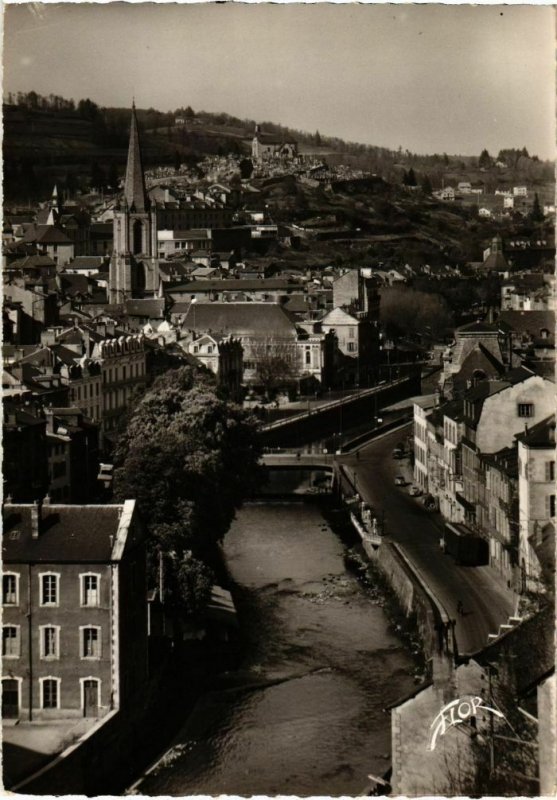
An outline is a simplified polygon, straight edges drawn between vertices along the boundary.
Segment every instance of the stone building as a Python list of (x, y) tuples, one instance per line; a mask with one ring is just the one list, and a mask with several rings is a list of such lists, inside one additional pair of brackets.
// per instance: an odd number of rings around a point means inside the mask
[(111, 303), (120, 303), (127, 299), (152, 295), (158, 291), (159, 285), (157, 258), (157, 224), (156, 205), (152, 204), (146, 191), (135, 105), (132, 109), (128, 156), (123, 197), (119, 206), (114, 212), (113, 231), (114, 247), (109, 270), (109, 294)]
[(297, 156), (298, 152), (298, 147), (297, 142), (293, 139), (288, 139), (275, 135), (262, 133), (259, 125), (256, 125), (255, 133), (252, 142), (252, 156), (253, 160), (259, 163), (269, 159), (278, 157), (287, 158), (293, 158)]
[(29, 505), (5, 504), (3, 510), (3, 663), (2, 696), (4, 717), (32, 721), (62, 718), (102, 717), (111, 710), (127, 707), (134, 700), (140, 703), (140, 692), (147, 678), (146, 561), (144, 535), (135, 511), (135, 501), (130, 500), (121, 505), (72, 506), (35, 503)]
[(554, 585), (555, 577), (555, 510), (556, 487), (555, 478), (555, 414), (525, 430), (518, 438), (518, 454), (520, 565), (522, 587), (537, 590), (543, 589)]

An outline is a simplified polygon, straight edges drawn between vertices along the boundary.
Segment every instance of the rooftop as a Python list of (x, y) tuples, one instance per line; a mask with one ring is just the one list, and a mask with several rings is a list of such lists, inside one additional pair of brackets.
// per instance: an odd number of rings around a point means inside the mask
[(80, 506), (43, 504), (40, 513), (40, 533), (38, 538), (33, 538), (31, 513), (34, 506), (30, 504), (5, 504), (3, 516), (3, 558), (5, 563), (31, 563), (108, 562), (115, 559), (115, 545), (124, 507), (123, 505), (102, 505)]

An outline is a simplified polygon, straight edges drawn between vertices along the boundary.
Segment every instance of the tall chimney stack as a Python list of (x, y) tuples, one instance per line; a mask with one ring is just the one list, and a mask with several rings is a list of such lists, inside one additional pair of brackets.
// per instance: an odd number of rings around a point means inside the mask
[(41, 510), (41, 502), (37, 500), (32, 504), (31, 511), (31, 515), (32, 539), (38, 539), (40, 532)]

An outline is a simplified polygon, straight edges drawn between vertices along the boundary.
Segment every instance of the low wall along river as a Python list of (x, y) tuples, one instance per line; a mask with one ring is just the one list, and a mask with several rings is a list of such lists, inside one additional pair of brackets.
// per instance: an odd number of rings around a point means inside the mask
[(288, 500), (269, 499), (244, 506), (226, 537), (224, 548), (245, 641), (245, 657), (239, 669), (223, 675), (213, 689), (201, 698), (176, 740), (170, 753), (136, 789), (143, 794), (260, 794), (335, 795), (360, 793), (368, 784), (368, 774), (382, 774), (390, 767), (391, 717), (383, 709), (414, 687), (414, 661), (392, 630), (380, 603), (345, 566), (346, 547), (321, 512), (322, 501)]

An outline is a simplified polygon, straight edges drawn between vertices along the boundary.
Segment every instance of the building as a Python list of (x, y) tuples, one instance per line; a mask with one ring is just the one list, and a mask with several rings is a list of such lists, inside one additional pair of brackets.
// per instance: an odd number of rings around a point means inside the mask
[(554, 588), (555, 574), (555, 499), (556, 495), (555, 470), (555, 415), (554, 413), (517, 436), (518, 444), (519, 518), (519, 539), (521, 582), (523, 589), (532, 589), (537, 591)]
[(144, 535), (135, 510), (135, 501), (130, 500), (121, 505), (74, 506), (37, 503), (24, 505), (5, 503), (3, 510), (3, 663), (2, 696), (4, 718), (37, 721), (76, 717), (102, 717), (112, 710), (127, 707), (133, 702), (141, 702), (141, 692), (147, 678), (146, 556)]
[(142, 335), (128, 335), (104, 339), (98, 343), (96, 350), (101, 367), (104, 406), (103, 410), (102, 429), (104, 434), (114, 432), (119, 420), (129, 407), (132, 396), (137, 390), (144, 387), (146, 382), (146, 352)]
[(156, 205), (151, 203), (146, 191), (135, 105), (132, 108), (129, 145), (123, 197), (119, 206), (114, 212), (113, 231), (114, 247), (109, 270), (109, 298), (111, 303), (120, 303), (127, 299), (153, 295), (158, 291), (159, 283), (157, 260), (157, 222)]
[(238, 401), (241, 397), (241, 387), (243, 376), (243, 349), (241, 343), (232, 336), (226, 336), (216, 333), (207, 333), (191, 340), (187, 346), (187, 351), (192, 355), (202, 364), (213, 372), (217, 377), (219, 385), (228, 389), (232, 398)]
[(252, 141), (252, 156), (253, 160), (259, 163), (274, 158), (295, 158), (298, 153), (298, 146), (296, 141), (292, 138), (288, 139), (275, 135), (262, 133), (259, 125), (256, 125), (255, 134)]
[(26, 406), (3, 398), (3, 459), (2, 463), (3, 479), (3, 497), (10, 497), (17, 502), (28, 503), (44, 495), (48, 491), (49, 479), (46, 434), (46, 420), (35, 413), (36, 409), (30, 405)]
[(45, 410), (47, 447), (49, 474), (49, 488), (48, 492), (51, 502), (82, 503), (91, 502), (97, 495), (97, 479), (99, 460), (99, 426), (86, 419), (80, 409), (71, 408), (49, 408)]

